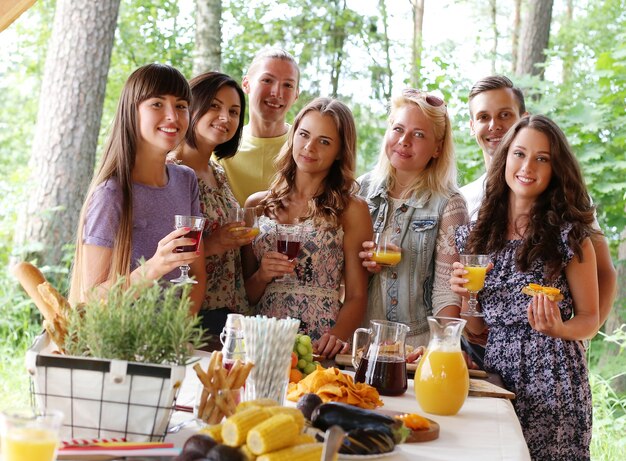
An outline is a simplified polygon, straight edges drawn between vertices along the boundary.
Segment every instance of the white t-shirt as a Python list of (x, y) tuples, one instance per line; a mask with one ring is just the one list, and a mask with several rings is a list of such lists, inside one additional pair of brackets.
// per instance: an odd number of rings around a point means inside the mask
[(460, 188), (460, 192), (464, 198), (466, 202), (470, 220), (473, 221), (477, 219), (479, 210), (484, 196), (486, 176), (487, 173), (485, 173), (474, 181)]

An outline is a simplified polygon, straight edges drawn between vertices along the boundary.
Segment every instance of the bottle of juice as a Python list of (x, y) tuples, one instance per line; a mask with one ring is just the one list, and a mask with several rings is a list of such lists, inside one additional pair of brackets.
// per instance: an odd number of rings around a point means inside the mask
[(426, 351), (419, 364), (414, 377), (416, 398), (422, 409), (426, 412), (439, 415), (455, 415), (461, 408), (468, 394), (469, 386), (469, 376), (467, 366), (461, 352), (460, 343), (460, 337), (466, 320), (452, 318), (436, 317), (428, 317), (431, 337)]

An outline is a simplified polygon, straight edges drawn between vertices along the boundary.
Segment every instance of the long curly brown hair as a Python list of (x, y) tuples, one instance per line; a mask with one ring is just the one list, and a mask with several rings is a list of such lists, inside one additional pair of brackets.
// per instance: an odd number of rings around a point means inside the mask
[(517, 252), (516, 259), (517, 269), (523, 272), (527, 271), (535, 260), (542, 258), (545, 262), (545, 274), (548, 280), (553, 280), (561, 270), (563, 258), (559, 245), (561, 228), (566, 224), (571, 224), (572, 228), (569, 233), (568, 242), (576, 255), (582, 259), (582, 243), (585, 238), (599, 231), (593, 230), (594, 209), (585, 185), (579, 164), (569, 145), (563, 132), (551, 119), (541, 115), (534, 115), (523, 118), (509, 130), (494, 154), (486, 181), (485, 194), (477, 221), (468, 239), (466, 252), (478, 254), (494, 253), (503, 249), (507, 242), (508, 211), (510, 190), (505, 179), (506, 162), (510, 146), (520, 131), (526, 127), (543, 133), (549, 139), (552, 175), (546, 190), (537, 198), (528, 217), (528, 225), (523, 237), (523, 241)]
[(332, 117), (337, 129), (341, 144), (338, 157), (332, 166), (318, 192), (311, 200), (306, 215), (298, 217), (302, 221), (309, 219), (320, 219), (335, 225), (348, 205), (351, 196), (356, 190), (356, 182), (354, 177), (356, 164), (356, 143), (357, 135), (353, 116), (349, 108), (344, 104), (336, 99), (321, 97), (315, 99), (309, 103), (298, 113), (290, 130), (287, 141), (278, 156), (276, 162), (277, 173), (270, 187), (269, 194), (259, 203), (266, 215), (275, 216), (277, 211), (285, 208), (283, 201), (294, 188), (297, 166), (293, 158), (293, 139), (304, 116), (310, 112), (316, 111), (323, 115)]

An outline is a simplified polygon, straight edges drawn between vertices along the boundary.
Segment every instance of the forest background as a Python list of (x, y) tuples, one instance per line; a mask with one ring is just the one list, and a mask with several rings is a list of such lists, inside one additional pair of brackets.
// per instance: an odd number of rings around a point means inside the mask
[(618, 298), (603, 331), (592, 341), (588, 356), (594, 400), (593, 459), (617, 460), (626, 450), (626, 208), (626, 0), (202, 0), (40, 0), (0, 35), (0, 356), (0, 408), (28, 400), (28, 381), (24, 368), (24, 352), (41, 328), (39, 315), (8, 272), (9, 263), (22, 258), (35, 262), (61, 291), (66, 289), (77, 215), (127, 76), (137, 67), (152, 61), (173, 64), (189, 77), (207, 69), (220, 70), (239, 80), (256, 51), (267, 45), (283, 47), (297, 56), (302, 72), (301, 95), (287, 119), (318, 94), (338, 97), (352, 108), (359, 131), (358, 174), (373, 167), (385, 129), (387, 104), (391, 95), (408, 85), (436, 93), (446, 99), (454, 129), (460, 186), (483, 174), (483, 158), (468, 130), (467, 92), (475, 80), (492, 73), (508, 74), (525, 92), (529, 112), (549, 115), (564, 129), (581, 165), (618, 271)]

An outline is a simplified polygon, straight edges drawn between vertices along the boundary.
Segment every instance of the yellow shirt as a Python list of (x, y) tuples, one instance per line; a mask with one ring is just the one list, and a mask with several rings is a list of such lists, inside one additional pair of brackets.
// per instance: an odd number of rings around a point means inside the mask
[(275, 172), (274, 161), (287, 139), (288, 133), (278, 137), (268, 138), (259, 138), (251, 135), (249, 125), (245, 125), (243, 129), (241, 144), (235, 156), (227, 159), (223, 159), (219, 162), (225, 171), (233, 193), (239, 204), (243, 206), (247, 198), (254, 193), (268, 189)]

